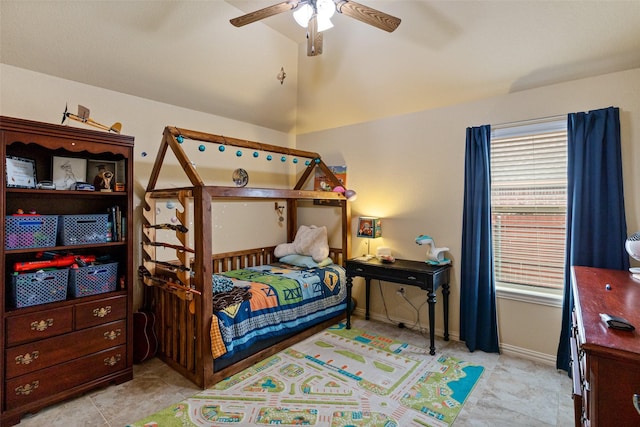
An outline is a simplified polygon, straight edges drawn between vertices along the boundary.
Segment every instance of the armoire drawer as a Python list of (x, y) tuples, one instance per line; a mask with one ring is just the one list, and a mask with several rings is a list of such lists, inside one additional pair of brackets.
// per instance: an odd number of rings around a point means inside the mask
[(73, 312), (71, 306), (67, 306), (18, 316), (8, 317), (6, 322), (7, 334), (7, 345), (9, 346), (54, 336), (72, 331), (73, 321)]
[(76, 304), (75, 323), (75, 329), (80, 329), (97, 325), (125, 318), (127, 310), (127, 299), (125, 295), (114, 297), (91, 301), (89, 302)]
[(21, 345), (6, 350), (6, 378), (12, 378), (42, 369), (122, 344), (126, 343), (126, 320), (118, 321), (71, 333)]
[(123, 370), (127, 363), (126, 344), (71, 361), (63, 364), (57, 365), (31, 373), (6, 381), (5, 396), (5, 406), (8, 411), (53, 395), (61, 390), (68, 390), (104, 376)]

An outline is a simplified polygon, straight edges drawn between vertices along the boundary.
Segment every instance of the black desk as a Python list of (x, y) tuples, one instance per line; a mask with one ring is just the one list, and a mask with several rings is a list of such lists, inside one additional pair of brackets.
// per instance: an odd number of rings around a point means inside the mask
[[(371, 279), (375, 279), (402, 284), (416, 286), (427, 291), (427, 299), (429, 307), (430, 354), (435, 355), (435, 338), (434, 334), (435, 324), (435, 314), (436, 290), (442, 285), (444, 312), (444, 340), (449, 341), (448, 323), (449, 283), (450, 265), (434, 266), (424, 262), (398, 259), (393, 263), (383, 263), (374, 258), (368, 261), (352, 259), (346, 261), (347, 301), (351, 301), (353, 276), (364, 277), (366, 284), (366, 307), (365, 318), (369, 320), (370, 286)], [(347, 311), (347, 329), (350, 329), (350, 311), (348, 306)]]

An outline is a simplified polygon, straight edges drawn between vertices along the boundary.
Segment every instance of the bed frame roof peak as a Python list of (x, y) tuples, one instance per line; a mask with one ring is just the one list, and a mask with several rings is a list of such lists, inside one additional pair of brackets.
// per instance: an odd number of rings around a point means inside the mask
[[(186, 153), (181, 146), (179, 139), (185, 139), (234, 147), (258, 150), (292, 156), (307, 158), (311, 160), (292, 190), (279, 190), (283, 198), (314, 198), (314, 192), (302, 190), (315, 168), (319, 166), (333, 187), (342, 185), (335, 175), (324, 162), (318, 153), (256, 142), (169, 126), (165, 126), (162, 140), (147, 187), (147, 192), (154, 192), (168, 147), (172, 150), (186, 174), (193, 187), (207, 187)], [(224, 187), (217, 187), (222, 188), (225, 196), (250, 197), (265, 197), (264, 190), (248, 188)], [(328, 199), (345, 200), (344, 194), (336, 192), (329, 192), (323, 198)]]

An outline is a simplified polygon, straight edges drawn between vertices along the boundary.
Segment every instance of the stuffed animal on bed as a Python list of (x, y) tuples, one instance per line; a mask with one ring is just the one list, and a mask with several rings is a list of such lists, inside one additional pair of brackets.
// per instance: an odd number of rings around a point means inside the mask
[(327, 230), (325, 226), (320, 227), (304, 225), (300, 226), (292, 243), (285, 243), (277, 245), (273, 254), (278, 258), (294, 254), (310, 256), (316, 262), (320, 262), (327, 258), (329, 254), (329, 247), (328, 243)]

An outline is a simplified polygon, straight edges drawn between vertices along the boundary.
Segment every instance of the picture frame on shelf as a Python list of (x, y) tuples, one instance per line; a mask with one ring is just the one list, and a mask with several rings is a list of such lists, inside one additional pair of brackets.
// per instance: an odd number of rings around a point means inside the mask
[(89, 159), (86, 164), (87, 172), (87, 182), (94, 185), (95, 191), (101, 191), (105, 192), (114, 191), (116, 182), (119, 182), (117, 173), (118, 169), (118, 165), (116, 161), (102, 160)]
[(56, 190), (74, 190), (76, 182), (86, 182), (87, 170), (87, 164), (86, 159), (82, 158), (63, 157), (53, 156), (52, 163), (52, 180), (55, 185)]
[(31, 159), (7, 155), (6, 158), (6, 186), (10, 188), (36, 188), (36, 167), (35, 160)]

